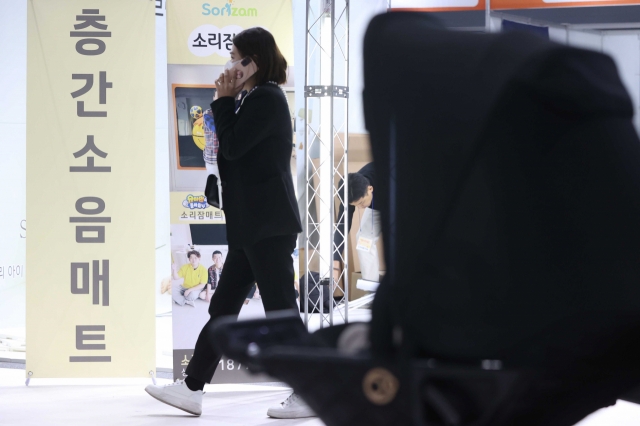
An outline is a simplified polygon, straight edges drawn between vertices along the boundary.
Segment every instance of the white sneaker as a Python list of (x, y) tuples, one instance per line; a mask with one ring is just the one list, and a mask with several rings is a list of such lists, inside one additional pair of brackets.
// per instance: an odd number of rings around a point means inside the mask
[(273, 418), (286, 419), (290, 419), (310, 417), (315, 417), (316, 415), (310, 407), (303, 401), (301, 397), (294, 393), (292, 393), (287, 399), (277, 406), (272, 407), (267, 410), (267, 415)]
[(145, 389), (146, 392), (159, 401), (197, 416), (200, 416), (202, 412), (202, 401), (203, 391), (199, 390), (195, 391), (191, 391), (183, 380), (176, 380), (176, 382), (171, 384), (161, 386), (155, 385), (148, 385)]

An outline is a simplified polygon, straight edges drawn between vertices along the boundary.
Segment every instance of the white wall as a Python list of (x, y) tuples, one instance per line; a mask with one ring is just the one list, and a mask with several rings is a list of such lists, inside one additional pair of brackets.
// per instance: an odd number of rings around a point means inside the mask
[[(25, 281), (26, 231), (22, 229), (26, 224), (26, 46), (27, 29), (26, 24), (27, 0), (0, 0), (0, 335), (23, 336), (25, 320)], [(42, 206), (41, 214), (47, 214), (46, 206)], [(43, 112), (30, 111), (35, 115)]]
[(349, 133), (367, 133), (365, 126), (364, 119), (362, 99), (362, 92), (364, 87), (363, 74), (363, 44), (365, 32), (370, 21), (375, 15), (385, 12), (387, 7), (387, 0), (351, 0), (350, 7), (350, 45), (349, 88), (350, 92), (349, 105)]
[(562, 27), (549, 27), (549, 33), (550, 39), (559, 43), (565, 44), (576, 47), (593, 50), (601, 52), (602, 50), (602, 34), (598, 31), (589, 31), (573, 30)]
[[(0, 269), (0, 289), (7, 286), (24, 283), (24, 274), (18, 277), (8, 275), (10, 267), (20, 266), (23, 270), (25, 263), (25, 243), (26, 231), (20, 228), (25, 226), (26, 212), (26, 120), (27, 116), (26, 103), (26, 0), (0, 0), (0, 65)], [(42, 214), (46, 214), (46, 206), (42, 206)], [(43, 112), (32, 111), (36, 115)]]

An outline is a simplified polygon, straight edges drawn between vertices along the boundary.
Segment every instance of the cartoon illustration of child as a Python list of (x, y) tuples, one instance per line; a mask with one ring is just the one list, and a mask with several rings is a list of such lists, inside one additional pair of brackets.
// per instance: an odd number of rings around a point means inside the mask
[(194, 142), (200, 150), (204, 150), (205, 144), (205, 138), (204, 125), (203, 112), (201, 107), (196, 105), (191, 107), (190, 111), (190, 115), (194, 120), (193, 126), (192, 135)]

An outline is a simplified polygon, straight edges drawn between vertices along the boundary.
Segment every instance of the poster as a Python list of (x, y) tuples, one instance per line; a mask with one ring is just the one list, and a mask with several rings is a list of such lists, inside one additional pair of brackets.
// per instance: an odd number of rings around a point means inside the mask
[[(185, 221), (172, 215), (171, 231), (172, 235), (171, 259), (172, 278), (165, 282), (161, 290), (163, 297), (171, 297), (173, 306), (172, 315), (172, 327), (174, 347), (173, 354), (173, 369), (174, 379), (184, 379), (186, 369), (193, 354), (194, 347), (200, 332), (209, 318), (208, 310), (209, 302), (215, 291), (220, 278), (224, 271), (224, 264), (228, 251), (224, 224), (203, 223), (196, 220)], [(248, 373), (247, 367), (223, 357), (220, 361), (212, 383), (253, 383), (274, 380), (264, 375), (252, 375)], [(254, 285), (247, 295), (239, 316), (239, 320), (261, 318), (265, 316), (258, 285)], [(184, 272), (190, 270), (195, 271), (195, 281), (193, 277), (186, 278)], [(292, 262), (298, 263), (297, 250), (292, 257)], [(298, 283), (294, 281), (293, 286), (299, 290)], [(185, 285), (186, 280), (192, 281)]]
[(29, 233), (26, 250), (26, 261), (30, 269), (27, 278), (27, 330), (29, 353), (26, 369), (34, 377), (148, 377), (155, 369), (155, 306), (154, 293), (155, 249), (155, 137), (154, 133), (155, 85), (155, 3), (145, 0), (88, 1), (84, 0), (28, 0), (27, 110), (33, 112), (27, 119), (27, 217)]
[(203, 157), (203, 152), (205, 145), (205, 131), (204, 114), (210, 107), (215, 91), (215, 86), (205, 85), (194, 86), (190, 85), (172, 85), (173, 102), (175, 106), (175, 135), (176, 165), (179, 170), (196, 170), (205, 168), (205, 163)]
[[(171, 298), (173, 330), (173, 365), (174, 379), (182, 379), (192, 355), (199, 334), (209, 317), (208, 311), (209, 301), (216, 288), (217, 281), (224, 272), (224, 263), (228, 253), (224, 212), (207, 204), (204, 191), (208, 175), (204, 158), (207, 139), (212, 140), (207, 120), (211, 103), (215, 93), (215, 80), (230, 57), (233, 37), (244, 29), (259, 26), (271, 31), (280, 49), (291, 67), (293, 63), (293, 28), (291, 0), (275, 0), (267, 2), (252, 0), (232, 0), (213, 2), (185, 1), (167, 3), (169, 134), (171, 220), (171, 276), (165, 279), (160, 288), (161, 297)], [(247, 383), (270, 380), (266, 377), (249, 375), (246, 367), (224, 358), (220, 361), (212, 383)], [(258, 283), (249, 292), (239, 315), (240, 319), (265, 317)], [(293, 72), (290, 67), (290, 80), (285, 87), (292, 117), (294, 113)], [(292, 145), (292, 163), (295, 164), (294, 151)]]
[[(224, 263), (228, 253), (224, 220), (209, 219), (208, 212), (215, 218), (221, 211), (210, 206), (184, 202), (190, 199), (204, 199), (204, 194), (191, 194), (184, 196), (178, 193), (172, 193), (171, 205), (171, 278), (163, 283), (161, 293), (172, 300), (173, 364), (174, 379), (184, 379), (184, 372), (193, 354), (193, 350), (200, 332), (209, 318), (208, 309), (210, 300), (224, 271)], [(236, 383), (268, 381), (267, 377), (250, 375), (246, 367), (224, 357), (220, 362), (212, 383)], [(244, 319), (264, 317), (264, 312), (258, 288), (255, 284), (253, 289), (248, 293), (239, 318)]]

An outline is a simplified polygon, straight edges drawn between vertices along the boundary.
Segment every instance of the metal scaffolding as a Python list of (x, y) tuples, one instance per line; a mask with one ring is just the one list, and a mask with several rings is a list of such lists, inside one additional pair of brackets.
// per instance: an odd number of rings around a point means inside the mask
[[(312, 318), (319, 317), (319, 328), (334, 324), (334, 318), (348, 323), (348, 198), (347, 194), (348, 162), (348, 98), (349, 4), (349, 0), (307, 0), (306, 5), (305, 118), (306, 123), (304, 153), (305, 157), (306, 195), (304, 227), (305, 266), (307, 271), (318, 272), (319, 280), (307, 273), (304, 301), (305, 311), (304, 320), (308, 327)], [(342, 234), (344, 242), (343, 247), (337, 247), (334, 243), (335, 232)], [(341, 266), (334, 277), (333, 258), (341, 260)], [(329, 291), (329, 307), (326, 313), (323, 295)], [(308, 300), (311, 293), (316, 295), (310, 313)], [(337, 218), (341, 206), (343, 214)]]

